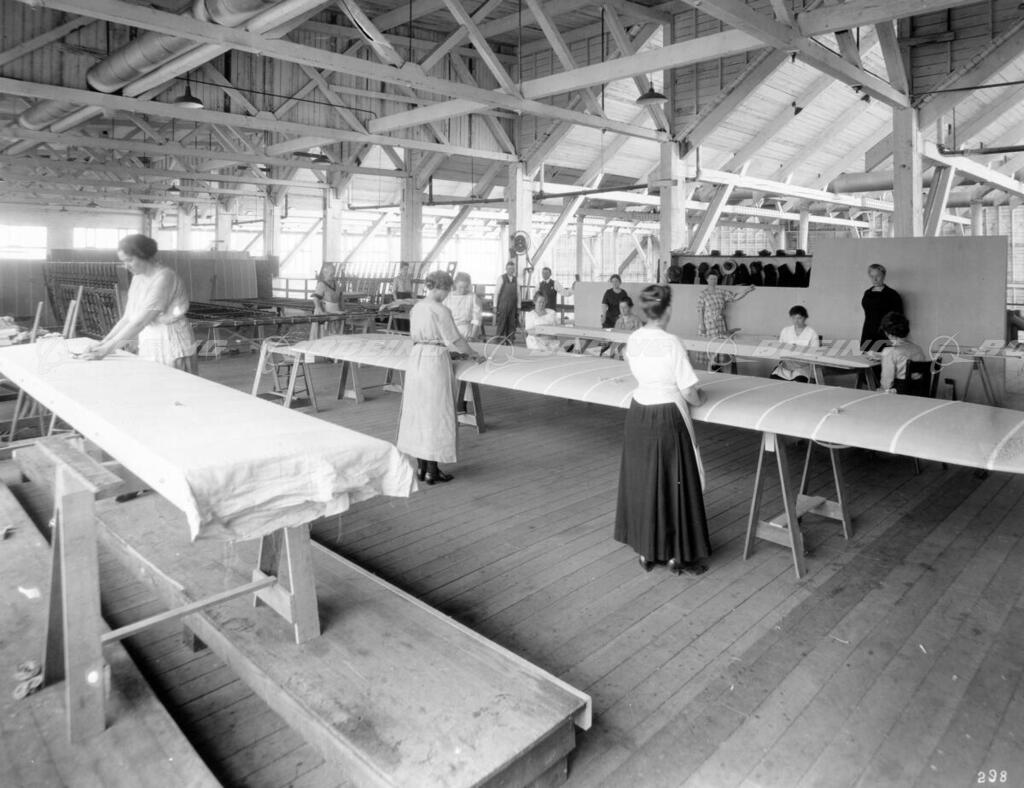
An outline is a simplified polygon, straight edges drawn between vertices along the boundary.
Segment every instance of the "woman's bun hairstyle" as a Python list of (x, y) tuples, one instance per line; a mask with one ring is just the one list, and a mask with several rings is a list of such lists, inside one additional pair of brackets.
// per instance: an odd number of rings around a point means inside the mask
[(881, 330), (887, 334), (899, 338), (907, 338), (910, 329), (909, 322), (903, 314), (898, 312), (889, 312), (883, 318), (880, 325)]
[(450, 291), (453, 287), (453, 277), (444, 271), (438, 270), (430, 273), (425, 277), (424, 282), (426, 289), (431, 290), (437, 289)]
[(123, 237), (118, 244), (118, 248), (123, 254), (145, 260), (151, 260), (156, 256), (158, 249), (157, 243), (150, 237), (140, 234), (133, 234)]
[(640, 293), (639, 300), (641, 311), (648, 320), (657, 320), (661, 318), (671, 303), (671, 289), (665, 285), (649, 285)]

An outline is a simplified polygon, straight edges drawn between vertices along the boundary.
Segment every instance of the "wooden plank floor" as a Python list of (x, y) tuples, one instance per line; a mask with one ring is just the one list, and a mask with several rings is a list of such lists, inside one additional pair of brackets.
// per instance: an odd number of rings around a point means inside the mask
[[(805, 523), (808, 576), (796, 582), (788, 552), (765, 542), (744, 562), (742, 548), (758, 442), (754, 433), (697, 425), (708, 472), (707, 507), (714, 551), (706, 574), (696, 579), (640, 570), (630, 549), (611, 540), (623, 412), (484, 388), (488, 431), (482, 436), (464, 427), (454, 482), (426, 488), (408, 500), (374, 499), (315, 529), (319, 541), (594, 696), (595, 726), (583, 734), (570, 765), (569, 785), (940, 785), (976, 784), (980, 770), (1007, 771), (1007, 784), (1024, 784), (1024, 686), (1020, 656), (1024, 631), (1024, 534), (1020, 516), (1024, 480), (926, 463), (917, 477), (909, 459), (850, 450), (843, 453), (854, 523), (853, 539), (844, 542), (838, 523), (810, 518)], [(141, 636), (130, 645), (175, 716), (220, 779), (229, 785), (345, 784), (209, 656), (184, 649), (175, 630)], [(319, 364), (312, 368), (325, 419), (392, 441), (395, 436), (399, 395), (376, 393), (363, 405), (335, 401), (338, 365)], [(203, 362), (200, 373), (246, 390), (251, 386), (255, 355)], [(152, 601), (128, 584), (110, 590), (125, 620), (144, 615)], [(814, 467), (811, 490), (829, 490), (823, 453)], [(777, 487), (767, 487), (765, 509), (780, 508)]]

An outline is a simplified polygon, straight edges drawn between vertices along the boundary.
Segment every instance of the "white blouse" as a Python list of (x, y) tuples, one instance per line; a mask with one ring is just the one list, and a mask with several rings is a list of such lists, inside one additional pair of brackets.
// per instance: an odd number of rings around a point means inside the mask
[(641, 405), (651, 405), (667, 403), (675, 403), (683, 413), (689, 412), (681, 392), (698, 384), (699, 380), (690, 363), (686, 351), (678, 337), (667, 332), (663, 328), (649, 324), (633, 331), (626, 343), (625, 357), (638, 384), (633, 393), (633, 399)]
[(690, 363), (686, 351), (679, 338), (651, 323), (633, 331), (626, 343), (624, 356), (638, 384), (632, 395), (635, 402), (643, 406), (674, 403), (681, 413), (691, 439), (702, 488), (706, 485), (705, 473), (692, 421), (687, 404), (683, 397), (682, 392), (697, 385), (699, 380)]
[[(782, 345), (797, 348), (807, 348), (811, 349), (820, 347), (820, 342), (818, 332), (810, 326), (806, 326), (798, 335), (793, 325), (787, 325), (781, 329), (779, 340)], [(804, 376), (810, 381), (814, 379), (812, 370), (810, 366), (801, 364), (797, 361), (782, 360), (772, 374), (787, 380), (792, 380), (799, 376)], [(782, 352), (786, 351), (784, 346)]]
[(482, 318), (482, 308), (479, 300), (474, 293), (459, 294), (452, 291), (442, 303), (451, 311), (455, 324), (463, 338), (468, 338), (472, 328), (481, 324)]
[(534, 310), (525, 313), (524, 320), (526, 335), (526, 345), (528, 349), (556, 352), (560, 349), (561, 341), (556, 337), (541, 335), (535, 335), (531, 332), (539, 326), (557, 326), (557, 314), (554, 310), (546, 309), (544, 315), (540, 315)]

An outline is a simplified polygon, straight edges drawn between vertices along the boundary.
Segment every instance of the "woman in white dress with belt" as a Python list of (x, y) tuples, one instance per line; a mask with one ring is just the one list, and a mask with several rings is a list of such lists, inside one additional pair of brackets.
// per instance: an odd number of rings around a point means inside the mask
[(449, 351), (457, 351), (477, 361), (484, 360), (459, 333), (450, 310), (442, 303), (449, 294), (453, 285), (452, 276), (442, 271), (435, 271), (425, 278), (426, 295), (410, 310), (410, 336), (413, 343), (405, 376), (397, 444), (398, 449), (417, 460), (419, 479), (429, 484), (450, 481), (453, 477), (437, 467), (439, 462), (452, 463), (456, 461), (457, 422), (455, 413), (454, 380)]

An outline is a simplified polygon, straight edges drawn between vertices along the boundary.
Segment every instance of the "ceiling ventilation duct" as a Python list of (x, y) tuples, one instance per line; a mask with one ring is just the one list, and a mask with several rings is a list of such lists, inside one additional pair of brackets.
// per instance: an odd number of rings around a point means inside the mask
[[(187, 38), (149, 32), (144, 34), (130, 44), (116, 51), (89, 69), (86, 78), (92, 88), (104, 92), (121, 91), (124, 96), (137, 96), (199, 66), (227, 51), (230, 47), (197, 43)], [(188, 15), (200, 20), (235, 27), (244, 23), (250, 32), (284, 34), (278, 27), (302, 20), (323, 5), (322, 0), (197, 0)], [(50, 129), (55, 132), (65, 131), (105, 112), (100, 107), (83, 107), (78, 104), (54, 101), (40, 101), (18, 116), (19, 125), (32, 130)], [(6, 153), (19, 153), (34, 147), (39, 143), (24, 141), (7, 148)]]

